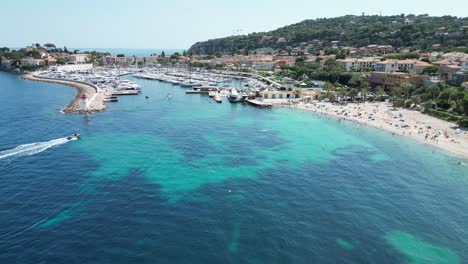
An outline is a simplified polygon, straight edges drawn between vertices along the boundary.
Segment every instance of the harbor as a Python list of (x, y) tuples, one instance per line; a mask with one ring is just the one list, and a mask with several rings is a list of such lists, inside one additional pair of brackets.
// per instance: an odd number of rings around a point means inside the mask
[(104, 111), (108, 108), (105, 103), (118, 102), (120, 96), (140, 95), (141, 87), (134, 82), (125, 79), (126, 75), (141, 79), (152, 80), (169, 83), (184, 89), (186, 94), (209, 95), (216, 103), (221, 103), (224, 96), (231, 103), (244, 103), (261, 108), (271, 108), (272, 104), (263, 102), (262, 92), (280, 88), (279, 84), (266, 78), (253, 74), (237, 72), (184, 68), (163, 67), (151, 68), (117, 68), (95, 67), (88, 65), (78, 65), (74, 67), (66, 67), (56, 66), (46, 71), (35, 72), (26, 74), (22, 77), (28, 80), (49, 82), (67, 85), (76, 88), (78, 92), (73, 101), (63, 109), (63, 113), (92, 113)]

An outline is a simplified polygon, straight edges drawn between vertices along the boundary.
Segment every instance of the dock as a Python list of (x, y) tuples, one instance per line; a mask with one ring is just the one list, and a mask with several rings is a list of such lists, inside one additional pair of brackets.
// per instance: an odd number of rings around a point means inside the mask
[(202, 92), (199, 90), (193, 89), (195, 90), (186, 90), (186, 94), (199, 94)]
[(246, 100), (247, 103), (253, 106), (260, 108), (272, 108), (272, 104), (270, 103), (268, 103), (254, 99), (252, 100)]
[(118, 97), (116, 96), (109, 96), (105, 98), (104, 101), (105, 102), (118, 102)]
[(115, 90), (114, 92), (113, 90), (111, 95), (113, 96), (130, 95), (138, 95), (139, 93), (139, 91), (137, 90), (120, 90), (122, 91)]

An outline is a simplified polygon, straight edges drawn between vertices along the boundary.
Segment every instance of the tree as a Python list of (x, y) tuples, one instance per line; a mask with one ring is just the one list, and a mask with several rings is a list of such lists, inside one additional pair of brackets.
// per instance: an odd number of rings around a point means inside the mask
[(405, 97), (405, 104), (406, 106), (406, 102), (409, 98), (409, 94), (410, 95), (414, 88), (414, 85), (408, 82), (402, 82), (399, 87), (400, 87), (401, 91), (404, 93)]
[(66, 46), (64, 46), (63, 52), (65, 53), (69, 53), (69, 52)]
[(359, 91), (355, 88), (352, 88), (348, 93), (348, 94), (351, 98), (352, 101), (354, 101), (354, 98), (358, 95)]
[(160, 56), (163, 58), (165, 57), (165, 53), (166, 52), (162, 51)]
[(333, 91), (334, 91), (335, 88), (333, 84), (329, 82), (326, 82), (324, 86), (324, 90), (328, 91), (327, 92), (327, 96)]
[(431, 66), (424, 68), (424, 69), (422, 73), (428, 75), (430, 75), (431, 76), (436, 74), (438, 70), (438, 67), (436, 66)]
[(382, 99), (382, 95), (383, 96), (385, 95), (385, 91), (384, 90), (381, 86), (377, 86), (376, 88), (376, 92), (380, 101)]
[(46, 49), (50, 51), (51, 50), (55, 50), (56, 48), (57, 47), (53, 44), (51, 43), (47, 43), (43, 45)]
[(429, 95), (432, 100), (436, 100), (434, 99), (439, 95), (440, 91), (440, 89), (438, 85), (434, 84), (433, 85), (427, 86), (425, 90), (428, 95)]
[(463, 114), (468, 117), (468, 92), (465, 92), (464, 97), (460, 104), (462, 106), (463, 110)]
[(362, 88), (364, 89), (361, 89), (361, 94), (363, 97), (364, 103), (366, 101), (368, 93), (368, 90), (366, 88)]
[(364, 79), (361, 74), (353, 74), (351, 78), (348, 82), (349, 85), (353, 87), (357, 87), (360, 86), (361, 83)]
[(456, 89), (452, 89), (454, 90), (450, 92), (450, 99), (454, 101), (456, 105), (456, 108), (459, 109), (460, 103), (464, 98), (465, 97), (465, 93)]
[(116, 57), (125, 57), (125, 54), (117, 54)]

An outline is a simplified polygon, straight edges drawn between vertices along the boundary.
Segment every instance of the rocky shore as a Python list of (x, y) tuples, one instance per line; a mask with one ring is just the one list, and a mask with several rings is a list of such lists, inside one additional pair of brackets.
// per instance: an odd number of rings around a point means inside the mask
[[(77, 94), (71, 103), (68, 104), (63, 110), (64, 113), (75, 114), (84, 114), (100, 112), (105, 111), (107, 108), (104, 103), (105, 95), (97, 91), (97, 88), (90, 84), (68, 80), (62, 80), (54, 79), (39, 77), (34, 73), (28, 73), (24, 75), (23, 74), (22, 78), (28, 80), (46, 82), (61, 84), (69, 86), (74, 88), (77, 90)], [(81, 98), (82, 94), (86, 94), (88, 102), (88, 108), (84, 109)]]

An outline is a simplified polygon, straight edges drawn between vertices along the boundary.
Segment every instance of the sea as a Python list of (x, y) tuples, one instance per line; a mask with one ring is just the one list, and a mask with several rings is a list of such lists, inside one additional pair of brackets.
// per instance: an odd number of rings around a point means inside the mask
[[(72, 100), (76, 92), (67, 86), (22, 80), (19, 75), (0, 72), (0, 263), (323, 263), (468, 263), (468, 161), (438, 149), (376, 129), (301, 110), (279, 107), (259, 109), (243, 104), (230, 104), (226, 99), (219, 105), (205, 95), (187, 95), (182, 87), (162, 82), (123, 77), (141, 84), (142, 92), (139, 96), (120, 97), (118, 103), (109, 103), (109, 111), (88, 115), (63, 114), (61, 110)], [(73, 133), (80, 133), (82, 139), (71, 141), (65, 139)]]

